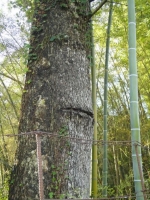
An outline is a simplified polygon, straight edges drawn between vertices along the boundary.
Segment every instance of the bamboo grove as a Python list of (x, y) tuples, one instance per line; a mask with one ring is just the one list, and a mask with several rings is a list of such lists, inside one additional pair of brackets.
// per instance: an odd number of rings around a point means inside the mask
[[(93, 34), (92, 43), (91, 68), (91, 80), (93, 80), (93, 97), (98, 99), (93, 101), (93, 109), (95, 112), (95, 128), (94, 140), (103, 140), (103, 144), (95, 142), (93, 146), (93, 168), (92, 177), (95, 182), (92, 182), (92, 195), (99, 198), (103, 197), (130, 196), (135, 196), (135, 190), (138, 200), (142, 200), (146, 198), (142, 192), (141, 177), (139, 173), (138, 163), (136, 157), (136, 146), (140, 160), (140, 164), (145, 188), (150, 194), (150, 180), (149, 176), (150, 172), (149, 168), (150, 156), (150, 152), (149, 148), (150, 142), (150, 132), (149, 134), (150, 125), (149, 121), (150, 117), (150, 67), (149, 69), (150, 59), (149, 43), (150, 37), (150, 17), (149, 2), (145, 0), (140, 1), (136, 0), (116, 0), (112, 1), (108, 1), (92, 16)], [(0, 199), (7, 200), (9, 176), (14, 163), (15, 150), (17, 146), (17, 137), (6, 137), (5, 135), (10, 134), (14, 135), (17, 134), (21, 96), (24, 92), (23, 87), (25, 77), (29, 45), (31, 18), (33, 11), (33, 1), (26, 1), (18, 0), (10, 3), (10, 9), (15, 10), (16, 14), (8, 16), (1, 8), (0, 13), (0, 54), (2, 59), (0, 59), (0, 158)], [(94, 10), (99, 5), (99, 1), (94, 0), (91, 4), (91, 10)]]

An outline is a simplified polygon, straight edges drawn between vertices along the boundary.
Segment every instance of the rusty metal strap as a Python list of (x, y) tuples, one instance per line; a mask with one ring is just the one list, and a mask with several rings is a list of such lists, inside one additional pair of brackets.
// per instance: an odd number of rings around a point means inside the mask
[(41, 136), (38, 134), (36, 134), (36, 138), (37, 150), (37, 157), (38, 171), (39, 188), (39, 194), (40, 200), (44, 200), (44, 192), (43, 181), (43, 177), (42, 162), (41, 147)]

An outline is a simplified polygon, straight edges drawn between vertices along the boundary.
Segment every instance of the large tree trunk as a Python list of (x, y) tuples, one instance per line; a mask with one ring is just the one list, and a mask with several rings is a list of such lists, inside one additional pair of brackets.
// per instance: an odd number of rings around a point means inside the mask
[[(26, 75), (26, 79), (24, 92), (22, 100), (21, 118), (19, 128), (19, 133), (24, 132), (37, 131), (37, 130), (49, 132), (53, 134), (63, 135), (83, 139), (92, 139), (93, 121), (89, 68), (90, 67), (88, 58), (89, 52), (88, 39), (90, 34), (88, 21), (89, 5), (88, 1), (78, 0), (74, 1), (68, 0), (39, 0), (35, 7), (35, 12), (32, 26), (30, 48), (28, 63), (28, 71)], [(49, 137), (45, 135), (42, 138), (42, 151), (44, 182), (44, 190), (45, 198), (49, 198), (48, 193), (54, 193), (53, 198), (59, 198), (63, 193), (66, 197), (73, 198), (88, 198), (90, 191), (90, 176), (91, 154), (91, 144), (87, 142), (79, 140), (72, 140), (67, 138), (63, 140), (58, 137)], [(35, 136), (29, 135), (27, 136), (19, 136), (18, 148), (16, 155), (16, 164), (12, 173), (10, 184), (9, 200), (31, 200), (39, 198), (38, 185), (36, 146)]]

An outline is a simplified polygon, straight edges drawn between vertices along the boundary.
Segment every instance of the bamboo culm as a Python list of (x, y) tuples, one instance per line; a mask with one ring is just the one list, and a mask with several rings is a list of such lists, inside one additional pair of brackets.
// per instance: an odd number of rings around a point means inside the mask
[[(134, 0), (128, 0), (128, 31), (129, 37), (128, 35), (129, 45), (129, 68), (130, 88), (130, 115), (131, 131), (132, 151), (133, 172), (134, 176), (134, 180), (135, 192), (137, 196), (136, 200), (145, 200), (144, 195), (142, 191), (144, 186), (142, 183), (144, 182), (143, 179), (143, 174), (141, 178), (142, 170), (142, 165), (141, 146), (137, 144), (141, 144), (140, 133), (139, 117), (138, 98), (138, 81), (137, 70), (136, 49), (136, 30), (135, 9), (135, 4)], [(139, 168), (138, 162), (140, 163), (141, 167)]]
[(91, 65), (92, 81), (92, 100), (94, 116), (94, 129), (93, 138), (94, 142), (92, 148), (92, 189), (91, 193), (93, 198), (97, 198), (97, 109), (96, 92), (96, 74), (95, 59), (94, 42), (93, 29), (93, 25), (91, 21)]
[(104, 143), (103, 148), (103, 168), (102, 183), (103, 187), (102, 192), (103, 197), (107, 197), (107, 179), (108, 169), (107, 152), (107, 100), (108, 82), (108, 73), (109, 55), (110, 37), (110, 33), (112, 17), (112, 12), (113, 4), (112, 0), (111, 0), (110, 5), (109, 13), (108, 24), (107, 30), (106, 47), (105, 65), (105, 69), (104, 86), (104, 109), (103, 126), (103, 139)]

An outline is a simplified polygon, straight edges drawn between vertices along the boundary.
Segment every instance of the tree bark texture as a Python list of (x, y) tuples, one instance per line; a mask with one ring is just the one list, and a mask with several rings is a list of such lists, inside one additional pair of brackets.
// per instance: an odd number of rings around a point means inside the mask
[[(91, 143), (81, 140), (68, 139), (67, 137), (74, 137), (80, 139), (92, 139), (93, 123), (93, 118), (89, 69), (90, 67), (88, 56), (90, 52), (89, 40), (90, 36), (90, 28), (88, 19), (89, 9), (89, 2), (81, 0), (40, 0), (35, 2), (35, 11), (31, 31), (30, 46), (28, 62), (28, 70), (26, 77), (24, 92), (22, 99), (21, 115), (19, 127), (19, 133), (24, 132), (37, 131), (37, 130), (49, 132), (60, 137), (50, 137), (46, 135), (41, 137), (42, 153), (43, 178), (44, 182), (44, 192), (45, 198), (49, 199), (49, 193), (52, 198), (88, 198), (90, 191), (90, 177), (91, 155)], [(16, 154), (16, 163), (12, 172), (10, 183), (9, 200), (28, 200), (39, 199), (38, 182), (38, 176), (36, 152), (36, 141), (34, 135), (18, 136), (18, 148)], [(66, 139), (61, 139), (66, 135)]]

